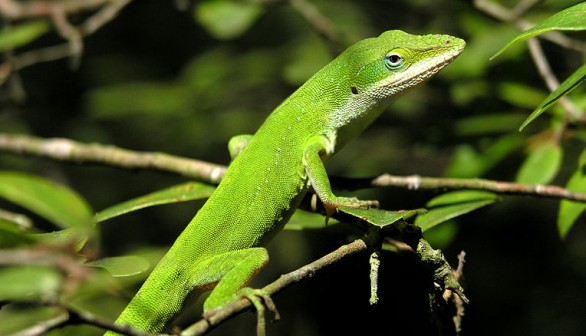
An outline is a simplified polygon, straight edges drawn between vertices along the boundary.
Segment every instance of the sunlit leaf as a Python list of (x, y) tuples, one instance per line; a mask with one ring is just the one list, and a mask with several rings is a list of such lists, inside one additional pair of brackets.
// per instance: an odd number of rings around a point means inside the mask
[(122, 256), (118, 257), (114, 257), (106, 258), (87, 263), (87, 265), (92, 266), (103, 268), (107, 270), (112, 276), (117, 277), (122, 277), (134, 275), (142, 273), (148, 270), (150, 265), (148, 261), (144, 258), (137, 256)]
[(400, 220), (408, 218), (418, 214), (424, 213), (427, 210), (423, 209), (406, 210), (394, 211), (389, 211), (380, 209), (372, 208), (357, 208), (341, 207), (337, 210), (361, 219), (371, 224), (381, 227), (387, 226), (392, 224)]
[(569, 93), (582, 83), (586, 78), (586, 64), (584, 64), (570, 76), (560, 84), (560, 86), (555, 90), (544, 100), (541, 103), (529, 116), (523, 123), (520, 127), (519, 131), (523, 130), (528, 124), (534, 120), (549, 108), (561, 98)]
[[(577, 220), (586, 209), (586, 203), (580, 202), (576, 202), (565, 200), (560, 201), (560, 207), (558, 213), (558, 218), (557, 223), (559, 235), (563, 238), (565, 238)], [(566, 188), (572, 191), (586, 193), (586, 174), (584, 171), (584, 166), (580, 166), (573, 174), (566, 185)]]
[(47, 300), (55, 298), (61, 285), (63, 275), (55, 269), (46, 267), (14, 266), (0, 269), (0, 300), (13, 300), (26, 301), (43, 299)]
[(571, 31), (586, 30), (586, 2), (583, 2), (576, 5), (558, 12), (532, 28), (525, 31), (512, 40), (493, 56), (491, 59), (496, 57), (512, 45), (520, 41), (522, 41), (540, 34), (555, 30)]
[(423, 232), (437, 225), (470, 212), (491, 204), (495, 202), (494, 200), (485, 200), (483, 201), (475, 201), (458, 204), (432, 209), (426, 214), (418, 216), (415, 222), (415, 225), (420, 227)]
[(96, 214), (96, 220), (99, 222), (131, 212), (145, 208), (158, 205), (175, 203), (208, 198), (213, 193), (215, 187), (205, 184), (197, 182), (189, 182), (164, 189), (121, 203), (103, 210)]
[(195, 16), (198, 22), (204, 26), (210, 34), (219, 39), (233, 39), (245, 33), (256, 21), (264, 11), (264, 7), (259, 3), (245, 1), (223, 0), (207, 0), (203, 1), (199, 1), (196, 7)]
[(550, 142), (545, 142), (532, 149), (532, 151), (523, 163), (517, 175), (516, 180), (519, 183), (534, 184), (548, 184), (555, 178), (561, 166), (563, 155), (562, 148), (557, 144)]
[(10, 172), (0, 172), (0, 198), (4, 198), (37, 214), (43, 217), (62, 228), (76, 227), (77, 228), (91, 228), (93, 215), (92, 211), (83, 198), (70, 189), (39, 177), (22, 173)]
[(26, 22), (11, 26), (6, 27), (2, 30), (0, 30), (0, 51), (5, 51), (14, 49), (30, 43), (49, 31), (50, 27), (49, 23), (44, 20), (40, 21), (34, 21)]
[(418, 216), (415, 221), (415, 225), (419, 226), (423, 232), (439, 224), (468, 213), (493, 203), (498, 199), (497, 195), (489, 192), (481, 191), (455, 191), (440, 195), (428, 202), (427, 206), (431, 208), (427, 213)]

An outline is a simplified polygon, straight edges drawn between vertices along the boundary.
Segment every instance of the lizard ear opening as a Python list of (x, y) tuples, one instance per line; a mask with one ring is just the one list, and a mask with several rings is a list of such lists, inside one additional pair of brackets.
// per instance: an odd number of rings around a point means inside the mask
[(353, 94), (357, 94), (359, 93), (357, 87), (353, 86), (351, 87), (351, 91)]

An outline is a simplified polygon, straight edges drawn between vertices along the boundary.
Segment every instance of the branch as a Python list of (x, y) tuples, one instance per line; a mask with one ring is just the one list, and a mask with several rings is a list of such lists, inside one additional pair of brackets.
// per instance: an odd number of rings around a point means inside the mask
[(576, 192), (553, 185), (544, 185), (526, 184), (480, 179), (439, 178), (427, 177), (422, 177), (417, 175), (407, 176), (396, 176), (388, 174), (384, 174), (369, 181), (371, 187), (400, 187), (412, 190), (479, 190), (488, 191), (500, 194), (527, 196), (556, 199), (563, 199), (580, 202), (586, 202), (586, 194)]
[(0, 14), (10, 20), (15, 20), (26, 19), (50, 16), (56, 6), (60, 7), (66, 12), (71, 14), (89, 10), (94, 10), (100, 7), (116, 1), (117, 0), (72, 0), (50, 1), (42, 0), (30, 1), (0, 0)]
[[(115, 18), (125, 6), (133, 0), (92, 0), (30, 1), (25, 2), (10, 0), (0, 0), (0, 16), (12, 21), (42, 17), (50, 18), (57, 33), (68, 42), (67, 44), (34, 50), (21, 55), (12, 56), (4, 63), (0, 65), (0, 85), (4, 83), (10, 74), (23, 68), (42, 62), (51, 61), (68, 57), (72, 57), (74, 67), (78, 65), (83, 49), (83, 37), (87, 37)], [(80, 12), (91, 12), (98, 10), (77, 27), (69, 23), (68, 16)]]
[(115, 332), (123, 335), (132, 336), (153, 336), (153, 334), (140, 331), (125, 325), (117, 325), (86, 311), (82, 311), (56, 303), (46, 303), (46, 305), (55, 307), (63, 311), (63, 313), (51, 319), (40, 322), (30, 328), (22, 330), (12, 335), (13, 336), (39, 336), (44, 335), (53, 330), (59, 329), (68, 326), (82, 324), (94, 326), (103, 329)]
[(67, 161), (79, 163), (88, 163), (99, 164), (134, 170), (138, 169), (163, 171), (190, 177), (210, 183), (219, 183), (227, 167), (200, 161), (179, 157), (157, 152), (136, 152), (115, 147), (98, 144), (84, 144), (67, 139), (58, 138), (46, 139), (23, 135), (11, 135), (0, 133), (0, 151), (44, 157), (60, 161)]
[[(525, 12), (532, 3), (528, 3), (527, 6), (521, 4), (518, 8), (511, 10), (494, 1), (482, 0), (475, 0), (474, 4), (477, 9), (501, 21), (512, 23), (516, 25), (521, 30), (526, 30), (536, 25), (535, 24), (520, 18), (519, 16)], [(572, 39), (565, 35), (559, 32), (549, 32), (541, 36), (542, 38), (566, 48), (575, 50), (581, 52), (586, 52), (586, 44), (578, 40)]]
[(337, 42), (337, 35), (334, 26), (315, 6), (312, 2), (305, 0), (289, 0), (291, 5), (314, 29), (317, 32), (329, 42)]
[[(518, 17), (534, 3), (530, 1), (526, 3), (521, 2), (516, 10), (510, 10), (497, 3), (485, 0), (475, 0), (475, 6), (480, 10), (489, 15), (502, 21), (513, 23), (521, 30), (527, 30), (535, 25)], [(552, 70), (537, 38), (531, 38), (528, 40), (529, 50), (531, 55), (540, 75), (548, 88), (552, 92), (559, 87), (559, 82)], [(561, 33), (557, 32), (550, 32), (542, 35), (542, 38), (549, 40), (561, 46), (583, 52), (586, 51), (586, 44), (573, 40)], [(581, 110), (566, 97), (564, 95), (559, 101), (567, 113), (575, 119), (579, 120), (583, 119)], [(561, 135), (562, 129), (557, 135), (558, 139)]]
[[(283, 275), (277, 280), (263, 288), (262, 291), (266, 292), (268, 295), (272, 295), (292, 285), (305, 279), (313, 277), (314, 274), (328, 266), (338, 262), (347, 257), (361, 252), (367, 250), (368, 246), (364, 240), (358, 239), (351, 243), (343, 246), (317, 260), (294, 271), (287, 274)], [(233, 317), (251, 307), (251, 302), (245, 298), (241, 298), (223, 306), (218, 312), (207, 319), (203, 319), (197, 322), (186, 329), (179, 335), (183, 336), (191, 336), (202, 335), (221, 323), (226, 320)]]
[[(99, 164), (134, 170), (150, 170), (168, 172), (192, 178), (209, 183), (216, 184), (221, 180), (226, 170), (225, 166), (198, 160), (185, 158), (157, 152), (139, 152), (98, 144), (85, 144), (62, 138), (46, 139), (24, 135), (11, 135), (4, 133), (0, 133), (0, 152), (29, 155), (69, 162)], [(407, 176), (399, 176), (384, 174), (374, 178), (355, 179), (334, 177), (330, 180), (338, 187), (350, 189), (356, 189), (374, 187), (395, 187), (413, 190), (479, 190), (490, 191), (498, 194), (527, 196), (554, 199), (562, 199), (579, 202), (586, 202), (586, 194), (572, 191), (555, 185), (535, 185), (480, 179), (466, 179), (423, 177), (417, 175)]]

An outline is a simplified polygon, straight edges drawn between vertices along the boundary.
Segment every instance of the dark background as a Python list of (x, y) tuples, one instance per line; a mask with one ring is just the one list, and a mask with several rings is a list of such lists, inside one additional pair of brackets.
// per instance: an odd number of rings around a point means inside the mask
[[(158, 151), (226, 164), (229, 160), (225, 144), (232, 135), (253, 132), (274, 107), (331, 57), (330, 48), (288, 2), (274, 2), (240, 35), (228, 40), (215, 39), (194, 16), (194, 9), (180, 11), (169, 1), (145, 0), (132, 2), (115, 20), (84, 40), (84, 51), (79, 68), (72, 70), (68, 60), (37, 64), (18, 73), (26, 97), (14, 95), (14, 81), (1, 86), (0, 131), (108, 144), (139, 151)], [(385, 113), (362, 137), (335, 157), (327, 167), (332, 174), (347, 176), (373, 176), (383, 172), (431, 176), (478, 177), (512, 181), (536, 135), (550, 127), (547, 116), (523, 134), (515, 130), (538, 102), (508, 90), (507, 82), (543, 96), (545, 89), (524, 47), (520, 46), (489, 63), (487, 59), (516, 33), (515, 28), (492, 19), (475, 9), (469, 1), (371, 1), (316, 1), (316, 5), (338, 31), (341, 45), (394, 28), (414, 33), (446, 32), (468, 40), (468, 48), (459, 60), (425, 86), (405, 96)], [(471, 303), (466, 308), (462, 335), (582, 335), (586, 327), (586, 227), (581, 219), (563, 241), (556, 229), (558, 201), (504, 195), (498, 203), (447, 223), (429, 233), (431, 243), (442, 249), (454, 267), (459, 250), (467, 251), (464, 284)], [(368, 255), (354, 256), (275, 296), (283, 320), (269, 326), (268, 335), (370, 334), (375, 335), (434, 335), (438, 332), (431, 320), (426, 293), (430, 285), (429, 272), (412, 255), (385, 253), (381, 259), (380, 304), (369, 307)], [(2, 153), (0, 157), (0, 169), (32, 172), (66, 184), (85, 196), (94, 211), (187, 180), (167, 173), (126, 171), (116, 168), (66, 164)], [(101, 238), (94, 251), (96, 257), (130, 254), (144, 246), (169, 247), (200, 205), (193, 202), (147, 209), (100, 224)], [(255, 282), (258, 287), (339, 247), (356, 230), (341, 224), (321, 230), (284, 231), (269, 246), (272, 261)], [(380, 198), (385, 209), (408, 209), (421, 207), (437, 193), (388, 189), (363, 191), (360, 196)], [(581, 64), (580, 55), (546, 43), (545, 47), (561, 79)], [(246, 313), (216, 329), (211, 335), (253, 335), (255, 317)], [(576, 157), (584, 144), (571, 138), (563, 143), (566, 156), (555, 183), (563, 185), (576, 166)], [(86, 305), (90, 310), (113, 319), (124, 305), (124, 300), (101, 297)], [(471, 161), (462, 160), (464, 151), (472, 151), (482, 158), (497, 141), (505, 142), (503, 154), (473, 170)], [(560, 1), (538, 6), (527, 16), (536, 22), (576, 2)], [(27, 50), (63, 42), (56, 34), (49, 34), (22, 49)], [(64, 334), (99, 333), (92, 327), (70, 327), (59, 332)], [(466, 128), (471, 117), (480, 117), (478, 129)], [(498, 121), (482, 116), (506, 116)], [(71, 19), (84, 21), (84, 13)]]

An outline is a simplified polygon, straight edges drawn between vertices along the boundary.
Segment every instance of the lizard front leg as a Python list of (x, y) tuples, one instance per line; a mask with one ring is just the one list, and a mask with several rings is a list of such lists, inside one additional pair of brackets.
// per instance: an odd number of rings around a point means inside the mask
[(343, 206), (356, 208), (361, 207), (379, 206), (378, 200), (360, 200), (354, 197), (340, 197), (333, 194), (322, 157), (326, 156), (331, 145), (330, 142), (325, 136), (313, 136), (307, 143), (303, 155), (303, 162), (306, 173), (315, 192), (325, 205), (328, 216), (331, 215), (336, 208)]

